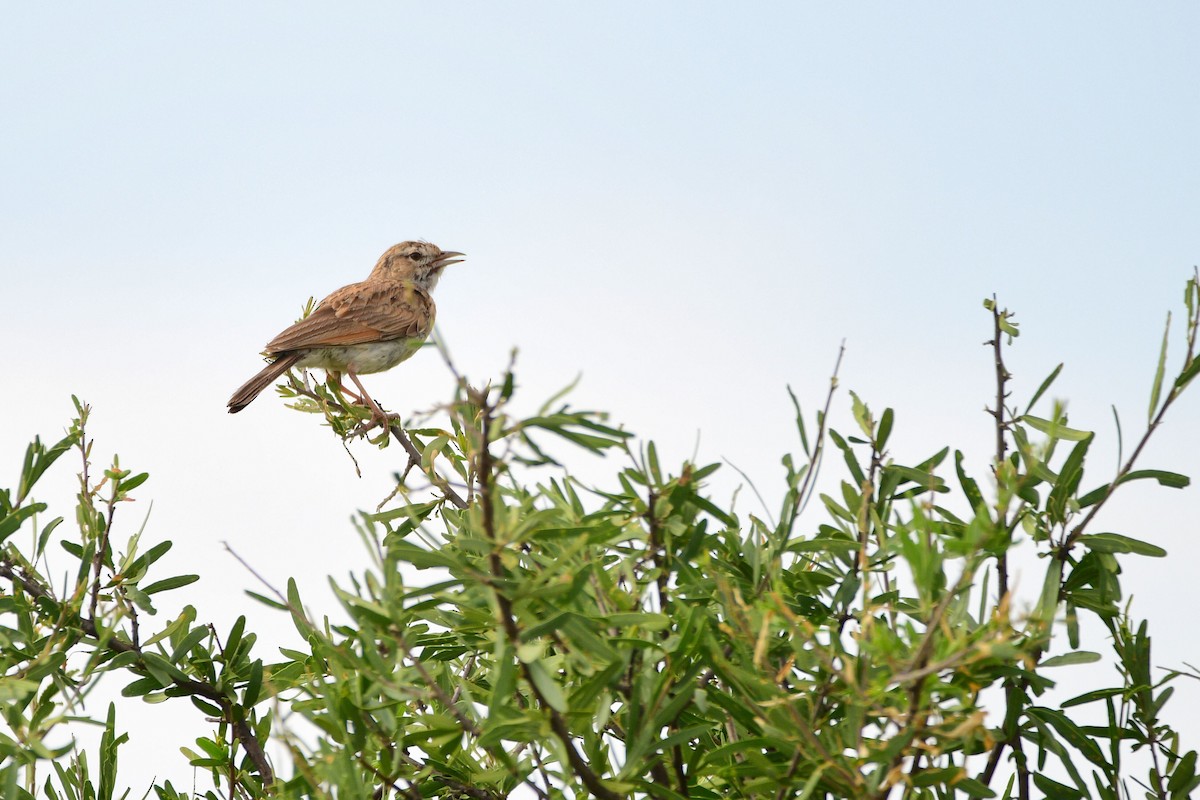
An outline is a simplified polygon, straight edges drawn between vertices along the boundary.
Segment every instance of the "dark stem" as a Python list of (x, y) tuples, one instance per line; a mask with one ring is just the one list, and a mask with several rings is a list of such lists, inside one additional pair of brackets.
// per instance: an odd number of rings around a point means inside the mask
[[(1024, 683), (1011, 677), (1004, 680), (1006, 707), (1008, 711), (1002, 729), (1005, 735), (994, 745), (980, 780), (986, 784), (991, 782), (1006, 747), (1012, 747), (1016, 753), (1019, 790), (1022, 800), (1028, 798), (1029, 774), (1024, 762), (1020, 731), (1020, 711), (1024, 694)], [(1007, 383), (1011, 377), (1003, 361), (1003, 331), (1001, 325), (1004, 314), (1000, 308), (995, 295), (992, 296), (993, 338), (985, 344), (992, 346), (996, 386), (995, 408), (989, 410), (995, 421), (995, 468), (998, 487), (1002, 468), (1007, 455), (1007, 433), (1010, 420), (1006, 419), (1005, 400), (1008, 396)], [(1009, 592), (1009, 574), (1006, 550), (997, 557), (997, 569), (999, 602), (1003, 603)], [(1006, 508), (998, 508), (997, 530), (1007, 530), (1008, 526)]]
[[(1007, 370), (1003, 360), (1001, 323), (1002, 317), (995, 295), (992, 296), (993, 338), (989, 343), (993, 349), (996, 390), (995, 406), (990, 413), (995, 417), (995, 457), (996, 469), (999, 470), (1007, 455), (1007, 430), (1008, 422), (1005, 418), (1005, 400), (1008, 395), (1007, 382), (1012, 376)], [(997, 561), (998, 588), (1000, 599), (1008, 595), (1009, 581), (1007, 551), (1000, 554)], [(999, 529), (1007, 529), (1005, 510), (1000, 508)]]
[[(511, 602), (502, 589), (504, 573), (495, 526), (494, 489), (493, 474), (495, 466), (490, 450), (490, 436), (495, 410), (485, 392), (471, 389), (471, 398), (481, 411), (479, 452), (476, 478), (485, 532), (492, 545), (489, 563), (502, 624), (506, 636), (514, 646), (520, 642), (520, 632), (516, 622)], [(523, 672), (533, 694), (541, 707), (547, 711), (552, 730), (563, 746), (571, 767), (591, 794), (602, 800), (622, 800), (622, 796), (608, 789), (575, 748), (569, 728), (560, 713), (549, 704), (535, 682), (529, 664), (521, 662)]]
[[(95, 620), (99, 597), (100, 587), (100, 574), (109, 546), (109, 537), (114, 517), (118, 485), (119, 481), (115, 477), (112, 481), (112, 495), (107, 504), (107, 512), (104, 525), (104, 529), (97, 544), (97, 548), (93, 556), (93, 575), (89, 613), (90, 619)], [(88, 506), (92, 506), (89, 494), (84, 499)], [(88, 490), (85, 486), (85, 495)]]

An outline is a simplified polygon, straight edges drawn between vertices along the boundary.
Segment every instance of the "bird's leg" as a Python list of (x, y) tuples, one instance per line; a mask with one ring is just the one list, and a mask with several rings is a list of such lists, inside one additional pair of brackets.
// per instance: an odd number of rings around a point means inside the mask
[(362, 398), (345, 388), (341, 379), (341, 372), (337, 371), (327, 371), (328, 378), (339, 395), (344, 397), (348, 397), (357, 405), (368, 405)]
[(347, 370), (347, 374), (356, 386), (360, 392), (362, 397), (365, 401), (364, 405), (368, 406), (371, 410), (375, 423), (382, 426), (386, 429), (390, 426), (390, 422), (394, 419), (399, 419), (398, 415), (390, 415), (383, 410), (370, 396), (362, 385), (355, 372)]

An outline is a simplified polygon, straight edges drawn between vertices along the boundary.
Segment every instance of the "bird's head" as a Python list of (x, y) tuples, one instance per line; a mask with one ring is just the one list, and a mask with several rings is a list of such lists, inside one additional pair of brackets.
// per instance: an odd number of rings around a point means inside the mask
[(445, 266), (461, 261), (463, 254), (455, 251), (444, 251), (431, 243), (419, 241), (406, 241), (389, 248), (379, 259), (371, 274), (371, 278), (411, 281), (429, 292), (434, 288)]

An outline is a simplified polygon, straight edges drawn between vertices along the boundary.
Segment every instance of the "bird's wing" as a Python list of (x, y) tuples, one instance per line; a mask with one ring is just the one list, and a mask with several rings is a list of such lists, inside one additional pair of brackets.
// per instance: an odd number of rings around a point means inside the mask
[(425, 338), (433, 328), (435, 308), (430, 293), (408, 281), (380, 281), (376, 280), (348, 285), (331, 294), (306, 318), (299, 321), (276, 336), (266, 347), (267, 353), (274, 355), (293, 350), (316, 347), (359, 344), (410, 338)]

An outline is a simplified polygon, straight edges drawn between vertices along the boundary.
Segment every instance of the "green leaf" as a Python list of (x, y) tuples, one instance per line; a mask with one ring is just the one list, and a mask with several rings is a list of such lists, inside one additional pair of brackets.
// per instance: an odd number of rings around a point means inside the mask
[(45, 525), (38, 539), (36, 551), (36, 555), (39, 559), (44, 552), (49, 538), (53, 532), (63, 521), (63, 517), (57, 517)]
[(1173, 488), (1186, 488), (1190, 483), (1190, 478), (1184, 475), (1160, 470), (1135, 470), (1128, 473), (1118, 481), (1118, 484), (1141, 479), (1154, 479), (1161, 485)]
[(1116, 533), (1082, 534), (1077, 540), (1095, 552), (1118, 553), (1130, 553), (1152, 557), (1163, 557), (1167, 555), (1167, 551), (1158, 546)]
[(263, 679), (263, 663), (261, 659), (256, 659), (251, 666), (251, 673), (243, 694), (243, 705), (249, 708), (256, 704), (259, 698)]
[(977, 482), (966, 474), (963, 464), (963, 452), (955, 450), (955, 466), (957, 475), (964, 493), (969, 501), (971, 507), (977, 515), (986, 512), (985, 502)]
[(865, 480), (865, 476), (850, 445), (846, 441), (836, 430), (830, 430), (828, 435), (835, 445), (843, 452), (844, 460), (854, 479), (855, 487), (861, 487)]
[(1200, 357), (1194, 357), (1192, 360), (1176, 379), (1174, 386), (1177, 391), (1186, 387), (1200, 372)]
[(945, 481), (941, 478), (921, 470), (897, 465), (884, 466), (884, 474), (897, 475), (902, 479), (900, 483), (910, 482), (916, 483), (923, 491), (944, 492), (948, 491)]
[(1060, 559), (1054, 558), (1049, 562), (1040, 597), (1037, 607), (1031, 616), (1045, 624), (1052, 623), (1059, 604), (1059, 596), (1064, 562)]
[(244, 590), (245, 594), (263, 604), (281, 611), (288, 611), (289, 609), (286, 604), (275, 599), (250, 590)]
[(1057, 782), (1038, 772), (1033, 774), (1033, 782), (1043, 793), (1046, 800), (1083, 800), (1085, 795), (1077, 789)]
[(173, 649), (172, 653), (169, 659), (172, 663), (178, 663), (188, 655), (193, 648), (208, 637), (210, 632), (207, 626), (199, 625), (188, 632)]
[(1112, 697), (1120, 696), (1126, 693), (1125, 687), (1116, 687), (1114, 688), (1096, 690), (1084, 693), (1061, 703), (1061, 707), (1066, 708), (1084, 704)]
[(19, 529), (22, 523), (30, 517), (47, 509), (47, 505), (43, 503), (32, 503), (32, 504), (16, 509), (0, 520), (0, 542)]
[(1062, 370), (1064, 365), (1063, 363), (1059, 363), (1039, 387), (1029, 401), (1026, 407), (1027, 410), (1031, 410), (1036, 404), (1041, 397), (1056, 379)]
[(811, 456), (811, 449), (809, 444), (801, 407), (797, 398), (790, 385), (786, 385), (786, 389), (792, 404), (795, 414), (795, 421), (803, 450), (805, 454)]
[(1092, 763), (1106, 770), (1110, 767), (1101, 750), (1099, 745), (1062, 712), (1042, 707), (1032, 706), (1025, 711), (1028, 715), (1042, 721), (1052, 727), (1064, 740), (1081, 753)]
[(1088, 651), (1075, 651), (1045, 659), (1039, 663), (1039, 667), (1044, 668), (1089, 663), (1093, 663), (1101, 660), (1101, 655), (1097, 653)]
[(128, 697), (139, 697), (162, 688), (158, 680), (150, 677), (140, 678), (131, 682), (121, 689), (121, 695)]
[(1196, 776), (1197, 752), (1193, 750), (1185, 754), (1180, 760), (1172, 773), (1168, 783), (1168, 789), (1174, 797), (1183, 797), (1185, 793), (1189, 792), (1197, 785), (1194, 781)]
[(616, 628), (638, 627), (651, 631), (666, 630), (670, 625), (670, 619), (663, 614), (655, 613), (642, 613), (631, 612), (610, 614), (599, 618), (606, 623)]
[(882, 414), (876, 435), (875, 446), (881, 453), (885, 448), (894, 424), (894, 413), (892, 408), (886, 408)]
[(78, 441), (78, 433), (74, 431), (48, 449), (41, 442), (40, 437), (35, 437), (34, 441), (28, 446), (18, 487), (15, 505), (21, 505), (36, 483), (49, 467)]
[(241, 643), (246, 621), (245, 615), (241, 615), (235, 622), (226, 638), (224, 646), (225, 657), (226, 663), (231, 663), (235, 660), (236, 654)]
[(125, 568), (125, 572), (130, 575), (139, 576), (143, 574), (145, 570), (164, 555), (172, 548), (173, 544), (170, 540), (166, 540), (159, 543), (150, 548), (146, 553), (136, 559)]
[(1047, 512), (1053, 521), (1062, 522), (1066, 519), (1068, 502), (1075, 494), (1083, 475), (1083, 466), (1087, 451), (1093, 439), (1093, 435), (1089, 432), (1083, 439), (1079, 440), (1066, 460), (1046, 501)]
[(1171, 313), (1168, 311), (1162, 342), (1151, 393), (1148, 414), (1148, 420), (1152, 422), (1159, 405), (1159, 401), (1164, 377), (1166, 360), (1168, 351), (1169, 337), (1171, 322)]
[(141, 589), (144, 594), (148, 595), (163, 591), (171, 590), (185, 586), (195, 582), (199, 580), (199, 576), (193, 574), (173, 577), (154, 582)]
[(141, 473), (130, 478), (120, 481), (118, 488), (118, 493), (126, 493), (138, 487), (148, 479), (149, 473)]
[(991, 798), (996, 796), (996, 792), (978, 780), (970, 777), (963, 777), (958, 780), (951, 783), (951, 786), (954, 791), (960, 791), (973, 798)]
[(664, 752), (677, 745), (681, 745), (689, 742), (693, 739), (699, 739), (705, 734), (712, 730), (711, 724), (700, 724), (681, 729), (671, 734), (659, 742), (655, 745), (657, 752)]
[(565, 713), (568, 709), (567, 703), (560, 686), (557, 681), (549, 672), (542, 661), (534, 661), (526, 665), (531, 682), (548, 705), (560, 713)]
[(97, 793), (97, 800), (112, 800), (116, 777), (117, 767), (117, 748), (128, 739), (128, 734), (122, 734), (119, 738), (115, 732), (115, 704), (110, 702), (106, 721), (101, 739), (99, 758), (99, 785)]
[(1053, 439), (1071, 441), (1082, 441), (1091, 437), (1094, 433), (1068, 427), (1062, 424), (1027, 414), (1018, 418), (1018, 422), (1026, 424), (1030, 427), (1043, 433)]
[(820, 537), (812, 539), (790, 542), (786, 549), (791, 552), (828, 552), (847, 553), (858, 552), (861, 546), (858, 541), (847, 539), (838, 539), (826, 537)]

